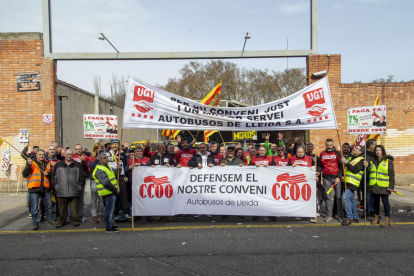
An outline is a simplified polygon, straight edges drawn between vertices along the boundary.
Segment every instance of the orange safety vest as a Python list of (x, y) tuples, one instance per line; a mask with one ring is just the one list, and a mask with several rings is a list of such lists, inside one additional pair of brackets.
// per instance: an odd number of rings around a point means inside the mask
[[(34, 162), (36, 161), (33, 161), (31, 167), (31, 173), (28, 179), (28, 188), (30, 189), (40, 187), (41, 183), (42, 174), (43, 174), (40, 170), (37, 163)], [(49, 188), (50, 188), (50, 181), (44, 175), (43, 178), (43, 183), (44, 187)], [(51, 169), (50, 167), (50, 163), (45, 162), (47, 163), (47, 166), (45, 172), (50, 173)]]

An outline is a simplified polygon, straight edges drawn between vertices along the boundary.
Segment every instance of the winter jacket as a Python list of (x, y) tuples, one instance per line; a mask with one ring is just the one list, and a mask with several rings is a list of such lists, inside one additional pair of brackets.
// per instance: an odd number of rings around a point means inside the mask
[(230, 161), (227, 156), (226, 158), (222, 158), (224, 159), (220, 162), (220, 166), (221, 164), (230, 165), (237, 165), (242, 164), (244, 165), (243, 161), (239, 158), (235, 157), (232, 157), (234, 158)]
[[(112, 184), (108, 177), (107, 173), (103, 170), (98, 168), (95, 173), (95, 176), (104, 187), (106, 189), (111, 191), (112, 193), (113, 194), (108, 194), (101, 197), (104, 199), (115, 194), (116, 196), (117, 192), (117, 187)], [(109, 166), (105, 166), (109, 169), (110, 171), (110, 167)], [(103, 166), (105, 165), (100, 164)]]
[(161, 156), (160, 157), (158, 153), (154, 154), (153, 154), (150, 159), (150, 165), (166, 165), (167, 163), (171, 165), (172, 166), (174, 166), (174, 161), (172, 157), (172, 156), (167, 153), (165, 153)]
[[(351, 164), (352, 160), (359, 157), (364, 157), (361, 155), (357, 156), (351, 156), (351, 159), (349, 160), (347, 164), (345, 164), (346, 170), (348, 170), (355, 174), (360, 172), (363, 171), (364, 171), (364, 163), (363, 165), (364, 159), (359, 161), (359, 162), (354, 165)], [(355, 191), (359, 188), (354, 185), (350, 183), (345, 183), (347, 184), (347, 188), (353, 191)], [(362, 180), (363, 182), (363, 177)], [(346, 174), (345, 175), (346, 177)]]
[[(391, 156), (386, 156), (385, 160), (381, 160), (379, 163), (378, 158), (373, 158), (372, 161), (377, 168), (380, 162), (383, 162), (388, 159), (388, 167), (389, 185), (388, 189), (394, 189), (395, 183), (395, 172), (394, 168), (393, 159)], [(374, 185), (370, 185), (369, 187), (370, 191), (372, 194), (389, 195), (392, 193), (386, 189), (388, 188), (386, 187), (381, 187), (376, 184)]]
[[(50, 190), (50, 184), (49, 187), (45, 187), (44, 182), (45, 184), (45, 178), (49, 180), (50, 178), (50, 166), (47, 161), (40, 162), (36, 160), (32, 160), (32, 165), (28, 165), (26, 162), (26, 166), (24, 169), (22, 173), (23, 177), (27, 178), (31, 176), (29, 175), (36, 174), (40, 174), (40, 185), (37, 187), (30, 188), (28, 189), (29, 193), (39, 193), (44, 191), (45, 189), (48, 193)], [(43, 172), (40, 171), (39, 168), (44, 171), (48, 172), (48, 176), (44, 176)]]
[(85, 185), (85, 177), (84, 170), (83, 166), (79, 162), (73, 161), (68, 165), (65, 161), (60, 161), (55, 165), (51, 175), (52, 186), (55, 190), (58, 197), (78, 197), (80, 194), (80, 188)]
[[(193, 156), (188, 163), (188, 166), (191, 167), (198, 167), (198, 164), (202, 164), (202, 158), (200, 154), (197, 154)], [(207, 165), (213, 164), (215, 166), (216, 164), (213, 155), (207, 155)]]

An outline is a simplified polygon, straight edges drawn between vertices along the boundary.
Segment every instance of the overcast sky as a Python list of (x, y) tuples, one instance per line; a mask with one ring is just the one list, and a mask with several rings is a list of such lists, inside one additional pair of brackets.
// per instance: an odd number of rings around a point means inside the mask
[[(105, 41), (98, 40), (98, 33), (103, 32), (120, 52), (161, 51), (204, 51), (213, 50), (236, 51), (242, 49), (246, 32), (251, 33), (251, 39), (247, 41), (246, 50), (285, 50), (289, 39), (289, 49), (310, 49), (310, 3), (305, 0), (241, 1), (231, 0), (189, 1), (86, 0), (56, 1), (52, 0), (53, 52), (113, 52), (113, 48)], [(342, 54), (342, 82), (351, 83), (358, 80), (365, 82), (392, 74), (398, 80), (413, 81), (414, 43), (413, 29), (414, 25), (414, 0), (319, 0), (319, 54)], [(109, 83), (112, 73), (119, 75), (130, 75), (152, 84), (165, 84), (169, 78), (177, 77), (179, 69), (189, 60), (178, 60), (174, 61), (58, 61), (58, 78), (93, 93), (92, 79), (94, 75), (101, 76), (103, 93), (109, 93)], [(0, 32), (42, 32), (42, 0), (0, 0)], [(283, 71), (287, 67), (286, 57), (275, 59), (256, 59), (230, 60), (241, 67), (266, 69), (278, 71)], [(289, 58), (289, 67), (305, 67), (305, 58)]]

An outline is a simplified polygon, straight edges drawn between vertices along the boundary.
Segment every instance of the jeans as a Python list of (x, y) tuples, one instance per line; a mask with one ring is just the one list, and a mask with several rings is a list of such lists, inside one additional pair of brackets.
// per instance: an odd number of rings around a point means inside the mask
[(346, 218), (349, 220), (356, 219), (354, 220), (359, 220), (355, 198), (354, 191), (350, 190), (352, 189), (347, 189), (344, 194), (343, 198), (345, 206), (346, 214)]
[(91, 196), (91, 213), (92, 217), (98, 216), (99, 215), (103, 215), (104, 210), (104, 206), (102, 197), (100, 195), (99, 197), (98, 191), (96, 185), (96, 183), (92, 178), (90, 182)]
[[(341, 194), (341, 183), (339, 182), (334, 188), (333, 190), (335, 194), (335, 200), (337, 204), (338, 216), (338, 217), (342, 217), (343, 216), (343, 212)], [(328, 217), (332, 217), (332, 202), (331, 198), (332, 192), (328, 195), (327, 193), (327, 197), (325, 201), (326, 203), (327, 215)], [(335, 182), (335, 178), (331, 179), (325, 177), (324, 179), (323, 177), (323, 183), (325, 191), (326, 192), (328, 192)]]
[(124, 215), (129, 213), (128, 195), (127, 188), (126, 184), (124, 180), (124, 176), (121, 175), (119, 178), (119, 185), (120, 193), (118, 194), (115, 206), (114, 213), (115, 216), (119, 215), (120, 209), (122, 208)]
[(372, 194), (374, 201), (374, 214), (379, 215), (380, 203), (380, 198), (382, 201), (384, 206), (385, 216), (391, 217), (390, 216), (390, 210), (389, 195), (376, 194)]
[(115, 204), (117, 196), (113, 194), (114, 195), (112, 195), (105, 197), (104, 201), (105, 203), (105, 218), (106, 230), (108, 230), (112, 229), (113, 225), (112, 224), (112, 216), (114, 212)]
[(38, 218), (39, 210), (39, 198), (43, 198), (42, 199), (45, 209), (46, 217), (47, 221), (52, 221), (52, 210), (51, 206), (50, 195), (48, 192), (45, 191), (38, 193), (30, 193), (29, 198), (30, 198), (29, 202), (30, 202), (32, 218), (33, 225), (39, 223), (39, 216)]

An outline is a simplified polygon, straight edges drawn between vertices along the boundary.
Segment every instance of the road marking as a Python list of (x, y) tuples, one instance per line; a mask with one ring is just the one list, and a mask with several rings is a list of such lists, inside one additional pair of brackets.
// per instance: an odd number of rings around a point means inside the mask
[[(281, 225), (220, 225), (198, 226), (182, 226), (160, 227), (156, 227), (134, 228), (136, 229), (128, 228), (120, 228), (120, 231), (124, 232), (155, 231), (180, 230), (212, 229), (231, 228), (284, 228), (307, 227), (332, 227), (343, 226), (339, 223), (332, 223), (330, 224), (303, 224)], [(48, 230), (26, 231), (0, 231), (0, 234), (33, 234), (40, 233), (38, 234), (51, 233), (69, 233), (92, 232), (104, 232), (106, 229), (74, 229), (72, 230)], [(398, 222), (396, 223), (392, 223), (392, 225), (414, 225), (414, 222)], [(353, 224), (350, 226), (364, 226), (364, 223), (359, 223), (357, 224)], [(378, 225), (370, 225), (368, 222), (367, 226), (374, 227)]]

